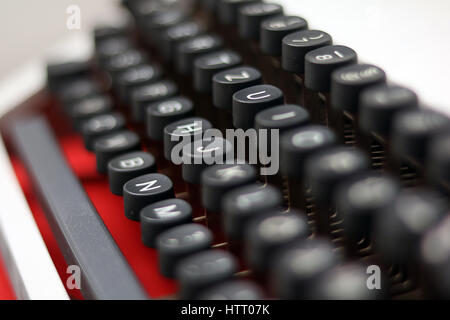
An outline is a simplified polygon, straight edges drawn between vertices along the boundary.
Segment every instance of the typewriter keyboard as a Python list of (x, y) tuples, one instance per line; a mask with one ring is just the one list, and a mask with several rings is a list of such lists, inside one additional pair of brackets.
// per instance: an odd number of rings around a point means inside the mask
[(128, 24), (117, 26), (100, 26), (93, 31), (94, 54), (91, 60), (48, 64), (48, 87), (30, 100), (22, 113), (12, 115), (7, 145), (14, 168), (57, 269), (64, 280), (68, 264), (80, 267), (82, 274), (81, 290), (67, 290), (72, 299), (82, 299), (403, 299), (450, 298), (450, 220), (449, 213), (450, 177), (450, 118), (422, 107), (417, 94), (399, 84), (394, 84), (380, 67), (358, 60), (358, 54), (350, 47), (334, 43), (332, 33), (308, 29), (308, 22), (301, 17), (284, 15), (282, 5), (254, 0), (205, 0), (201, 1), (125, 0), (121, 4), (129, 16)]

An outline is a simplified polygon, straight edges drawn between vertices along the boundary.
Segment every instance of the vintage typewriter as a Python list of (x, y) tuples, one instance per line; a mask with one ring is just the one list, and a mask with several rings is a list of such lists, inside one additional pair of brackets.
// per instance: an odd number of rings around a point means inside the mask
[[(450, 220), (448, 203), (450, 191), (450, 122), (447, 111), (426, 106), (418, 97), (421, 92), (390, 78), (389, 73), (357, 53), (346, 40), (342, 27), (335, 40), (329, 16), (320, 14), (320, 5), (298, 1), (216, 0), (125, 0), (119, 4), (128, 18), (125, 24), (98, 26), (92, 33), (93, 52), (90, 59), (47, 63), (47, 86), (2, 117), (0, 240), (1, 255), (0, 286), (4, 298), (52, 299), (386, 299), (417, 299), (450, 298)], [(300, 13), (315, 12), (314, 27)]]

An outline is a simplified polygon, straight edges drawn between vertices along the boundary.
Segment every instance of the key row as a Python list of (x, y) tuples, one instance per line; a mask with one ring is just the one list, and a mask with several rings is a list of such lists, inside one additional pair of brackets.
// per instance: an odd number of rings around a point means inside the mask
[[(341, 153), (341, 151), (346, 151), (344, 150), (336, 150), (336, 158), (339, 159), (339, 157), (342, 157), (342, 159), (348, 159), (347, 156), (351, 154), (349, 153), (344, 153), (346, 152)], [(323, 186), (323, 182), (320, 182), (317, 185), (319, 188)], [(320, 168), (318, 175), (319, 175), (318, 177), (319, 181), (320, 181), (320, 170), (323, 170), (323, 168)], [(249, 94), (257, 93), (261, 91), (250, 92)], [(355, 168), (358, 168), (358, 161), (355, 162), (356, 166)], [(253, 115), (248, 118), (251, 119), (254, 114), (250, 114)], [(327, 128), (322, 128), (322, 130), (325, 129)], [(313, 163), (314, 163), (314, 161), (310, 161)], [(354, 156), (354, 154), (350, 155), (353, 156)], [(357, 159), (358, 157), (354, 158)], [(363, 158), (361, 157), (360, 157), (361, 159)], [(327, 196), (324, 197), (327, 198)], [(330, 153), (333, 154), (335, 153)], [(326, 166), (325, 169), (326, 171)], [(321, 194), (323, 193), (318, 193)], [(251, 97), (253, 97), (252, 95)], [(327, 158), (326, 156), (325, 158)], [(357, 172), (356, 170), (355, 172)], [(301, 139), (300, 140), (301, 142)], [(297, 170), (298, 172), (298, 169)]]

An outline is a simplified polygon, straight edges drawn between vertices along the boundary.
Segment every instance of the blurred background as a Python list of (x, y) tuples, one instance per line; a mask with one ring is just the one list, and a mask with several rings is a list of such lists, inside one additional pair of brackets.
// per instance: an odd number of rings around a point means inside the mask
[[(450, 115), (450, 100), (446, 94), (450, 80), (450, 0), (269, 0), (265, 1), (284, 4), (286, 14), (300, 15), (308, 20), (310, 28), (320, 29), (331, 34), (335, 43), (349, 46), (357, 51), (361, 62), (371, 63), (379, 66), (386, 71), (391, 81), (397, 82), (416, 90), (426, 105), (439, 109)], [(31, 60), (44, 57), (48, 49), (60, 41), (77, 35), (86, 34), (94, 24), (118, 20), (120, 10), (116, 0), (1, 0), (0, 5), (0, 36), (2, 40), (0, 66), (0, 85), (5, 78)], [(67, 9), (71, 5), (78, 5), (81, 11), (81, 30), (70, 30), (66, 27)]]
[[(2, 0), (0, 3), (0, 40), (2, 38), (0, 66), (0, 79), (16, 69), (23, 63), (40, 56), (44, 55), (50, 47), (70, 36), (90, 30), (92, 26), (102, 21), (106, 22), (118, 19), (119, 13), (118, 6), (113, 4), (119, 1), (111, 0), (40, 0), (35, 1), (25, 0)], [(81, 11), (81, 30), (69, 30), (66, 26), (66, 20), (69, 15), (65, 12), (70, 5), (76, 5), (80, 7)]]

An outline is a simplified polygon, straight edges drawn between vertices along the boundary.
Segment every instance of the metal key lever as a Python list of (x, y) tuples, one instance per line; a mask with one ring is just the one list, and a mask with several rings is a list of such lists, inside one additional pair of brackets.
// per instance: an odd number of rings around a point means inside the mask
[(88, 197), (68, 166), (45, 119), (41, 117), (24, 120), (20, 120), (12, 127), (12, 138), (14, 145), (26, 167), (37, 191), (40, 196), (51, 227), (67, 263), (79, 266), (82, 274), (81, 291), (84, 297), (88, 299), (148, 299), (145, 293)]

